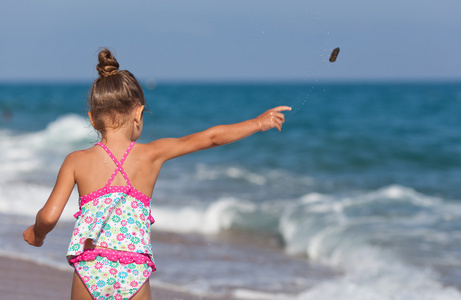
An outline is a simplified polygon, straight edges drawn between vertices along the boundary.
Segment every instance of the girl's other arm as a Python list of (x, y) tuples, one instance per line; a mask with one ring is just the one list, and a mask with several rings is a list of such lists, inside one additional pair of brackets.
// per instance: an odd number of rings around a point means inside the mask
[(284, 116), (282, 112), (291, 110), (291, 107), (285, 106), (280, 106), (269, 110), (257, 117), (253, 119), (238, 123), (227, 125), (220, 125), (212, 127), (204, 131), (196, 133), (180, 138), (161, 139), (155, 142), (155, 147), (161, 151), (162, 160), (164, 161), (194, 152), (231, 143), (249, 136), (260, 131), (265, 131), (276, 127), (280, 132), (284, 121)]
[(23, 234), (24, 240), (31, 245), (39, 247), (43, 245), (44, 240), (46, 236), (55, 226), (60, 217), (65, 206), (71, 194), (75, 184), (74, 167), (73, 159), (74, 155), (70, 154), (66, 158), (63, 163), (59, 172), (55, 186), (49, 198), (42, 209), (37, 214), (35, 224), (26, 229)]

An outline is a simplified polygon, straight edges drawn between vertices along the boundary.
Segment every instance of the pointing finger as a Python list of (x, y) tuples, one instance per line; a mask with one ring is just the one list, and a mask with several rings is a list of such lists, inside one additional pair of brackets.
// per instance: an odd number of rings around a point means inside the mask
[(291, 107), (287, 106), (279, 106), (272, 109), (277, 112), (286, 111), (291, 111), (292, 109)]

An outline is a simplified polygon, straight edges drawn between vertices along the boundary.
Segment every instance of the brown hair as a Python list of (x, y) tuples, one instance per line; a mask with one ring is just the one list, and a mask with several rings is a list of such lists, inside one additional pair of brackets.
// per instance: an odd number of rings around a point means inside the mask
[(103, 134), (108, 127), (116, 129), (122, 126), (126, 121), (128, 116), (137, 105), (146, 105), (146, 101), (141, 86), (133, 74), (126, 70), (119, 70), (119, 64), (112, 53), (108, 49), (104, 48), (98, 54), (99, 63), (96, 67), (100, 76), (99, 78), (95, 80), (91, 88), (89, 98), (89, 104), (94, 128)]

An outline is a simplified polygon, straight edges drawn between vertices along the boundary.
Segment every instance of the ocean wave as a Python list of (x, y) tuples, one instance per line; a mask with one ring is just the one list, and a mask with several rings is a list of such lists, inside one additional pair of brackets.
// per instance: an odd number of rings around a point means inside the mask
[(210, 182), (221, 180), (228, 180), (239, 181), (250, 185), (259, 186), (276, 186), (281, 189), (284, 185), (286, 190), (296, 185), (305, 186), (311, 186), (315, 184), (315, 180), (311, 177), (302, 175), (293, 174), (281, 169), (276, 169), (266, 170), (263, 172), (250, 169), (241, 165), (234, 164), (232, 165), (209, 165), (202, 163), (197, 163), (194, 167), (194, 169), (188, 176), (187, 180), (192, 180)]
[(222, 168), (211, 168), (203, 164), (198, 164), (196, 167), (196, 172), (194, 175), (196, 179), (201, 180), (207, 180), (205, 181), (216, 180), (222, 178), (227, 178), (238, 179), (243, 180), (249, 183), (259, 185), (263, 185), (267, 183), (267, 178), (264, 176), (250, 171), (241, 167), (233, 166)]
[(216, 234), (223, 230), (238, 228), (249, 230), (253, 229), (260, 231), (264, 229), (264, 225), (269, 225), (274, 226), (276, 220), (270, 214), (262, 212), (259, 206), (248, 201), (244, 201), (233, 198), (223, 198), (207, 206), (200, 207), (196, 205), (179, 208), (174, 206), (157, 206), (153, 209), (153, 213), (157, 221), (154, 228), (159, 230), (183, 233), (189, 233)]
[[(194, 232), (209, 234), (216, 234), (224, 230), (237, 229), (255, 232), (267, 232), (281, 236), (284, 240), (286, 252), (293, 255), (305, 255), (310, 261), (327, 265), (344, 272), (343, 277), (325, 283), (301, 294), (297, 299), (460, 299), (459, 291), (454, 288), (447, 288), (439, 276), (440, 267), (461, 259), (459, 254), (449, 253), (461, 240), (459, 236), (453, 234), (460, 225), (461, 209), (448, 201), (422, 194), (410, 188), (396, 185), (392, 185), (374, 191), (357, 193), (353, 195), (330, 195), (311, 193), (297, 199), (288, 199), (257, 204), (237, 198), (222, 198), (208, 206), (164, 207), (157, 207), (154, 211), (157, 221), (155, 229), (185, 233)], [(444, 269), (444, 272), (455, 272), (456, 265), (451, 269)], [(437, 260), (429, 259), (431, 254), (438, 255)], [(444, 241), (443, 246), (433, 241)], [(424, 297), (420, 297), (420, 291), (424, 291)], [(448, 234), (452, 239), (447, 239)]]
[[(0, 137), (2, 144), (0, 151), (0, 206), (1, 213), (15, 215), (34, 216), (43, 205), (49, 196), (59, 168), (66, 155), (78, 147), (85, 147), (90, 141), (96, 139), (93, 130), (89, 128), (86, 120), (80, 116), (73, 114), (65, 115), (50, 123), (44, 130), (34, 132), (20, 133), (9, 130), (0, 130)], [(70, 201), (61, 218), (65, 220), (72, 220), (72, 213), (76, 211), (78, 205), (77, 201)], [(78, 199), (75, 190), (70, 198)]]
[[(16, 183), (0, 184), (0, 211), (4, 214), (13, 215), (34, 217), (43, 206), (50, 195), (51, 189), (49, 185), (44, 185), (33, 183), (25, 183)], [(74, 221), (73, 215), (78, 209), (78, 192), (74, 189), (66, 206), (61, 216), (61, 220), (68, 221)]]
[(57, 171), (65, 156), (72, 151), (79, 148), (87, 147), (91, 141), (96, 141), (96, 135), (91, 127), (85, 119), (80, 116), (73, 114), (68, 114), (60, 117), (56, 120), (52, 122), (43, 130), (34, 132), (20, 133), (5, 129), (0, 131), (0, 138), (2, 141), (2, 147), (0, 147), (0, 164), (2, 167), (0, 170), (0, 181), (10, 181), (13, 179), (22, 177), (26, 174), (30, 174), (35, 172), (42, 173), (47, 171), (54, 173)]
[[(351, 299), (362, 300), (387, 300), (391, 299), (400, 300), (452, 300), (461, 299), (461, 295), (459, 291), (452, 287), (446, 287), (437, 280), (437, 276), (429, 270), (424, 270), (412, 268), (406, 265), (394, 262), (386, 262), (376, 266), (377, 261), (373, 260), (371, 265), (366, 264), (364, 269), (354, 272), (347, 272), (345, 276), (338, 280), (334, 280), (318, 285), (294, 298), (297, 300), (315, 300), (319, 299), (330, 300), (347, 300)], [(363, 258), (358, 255), (357, 260), (361, 261)]]

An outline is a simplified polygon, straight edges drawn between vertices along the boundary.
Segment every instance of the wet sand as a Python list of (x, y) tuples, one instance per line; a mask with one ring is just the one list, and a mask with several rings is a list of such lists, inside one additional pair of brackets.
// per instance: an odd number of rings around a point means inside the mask
[[(70, 294), (73, 275), (73, 269), (69, 266), (69, 271), (58, 270), (50, 267), (29, 262), (0, 256), (0, 298), (3, 300), (28, 300), (32, 299), (37, 300), (55, 300), (70, 299)], [(157, 287), (151, 287), (152, 299), (169, 300), (197, 300), (201, 299), (206, 300), (219, 299), (217, 298), (203, 297), (177, 291), (174, 291)]]

